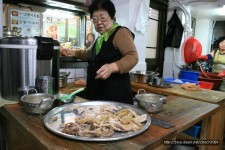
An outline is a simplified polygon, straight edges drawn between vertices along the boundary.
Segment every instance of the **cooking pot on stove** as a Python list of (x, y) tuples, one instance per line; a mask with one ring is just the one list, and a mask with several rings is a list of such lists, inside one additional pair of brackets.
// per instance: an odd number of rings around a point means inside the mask
[[(157, 94), (150, 93), (146, 93), (147, 92), (143, 89), (139, 89), (136, 95), (135, 94), (135, 98), (137, 101), (138, 106), (146, 110), (147, 112), (152, 113), (157, 113), (163, 111), (163, 104), (165, 104), (167, 99), (166, 98), (165, 96)], [(140, 93), (142, 90), (144, 93)]]

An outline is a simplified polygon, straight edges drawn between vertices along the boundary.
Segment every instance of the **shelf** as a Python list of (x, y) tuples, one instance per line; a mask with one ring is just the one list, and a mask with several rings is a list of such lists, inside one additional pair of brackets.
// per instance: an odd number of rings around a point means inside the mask
[(81, 60), (74, 57), (60, 57), (59, 60), (60, 64), (60, 68), (87, 68), (88, 62), (86, 61)]

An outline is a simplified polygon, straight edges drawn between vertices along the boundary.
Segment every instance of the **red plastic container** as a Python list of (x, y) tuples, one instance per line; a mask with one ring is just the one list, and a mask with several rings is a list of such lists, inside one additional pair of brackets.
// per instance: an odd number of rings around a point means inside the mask
[(205, 77), (201, 72), (198, 78), (198, 81), (202, 81), (214, 83), (213, 84), (212, 90), (216, 90), (220, 88), (221, 84), (224, 79), (223, 78), (218, 76), (218, 74), (209, 72), (205, 72), (210, 78)]
[(200, 87), (202, 88), (211, 90), (213, 87), (214, 83), (210, 82), (200, 81), (198, 81)]

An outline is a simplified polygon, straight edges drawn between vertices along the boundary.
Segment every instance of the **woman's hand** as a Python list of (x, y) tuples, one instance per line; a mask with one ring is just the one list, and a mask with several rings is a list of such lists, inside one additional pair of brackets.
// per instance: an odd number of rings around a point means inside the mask
[(104, 65), (96, 72), (97, 74), (95, 78), (96, 79), (104, 79), (104, 80), (108, 78), (108, 76), (109, 78), (111, 74), (115, 72), (118, 72), (118, 65), (117, 67), (116, 63), (112, 63), (110, 64), (106, 64)]
[(75, 51), (73, 50), (65, 49), (61, 49), (60, 52), (62, 56), (75, 56)]
[(213, 59), (211, 54), (206, 54), (208, 55), (201, 55), (199, 58), (199, 59), (207, 61), (208, 60), (212, 60)]
[(208, 56), (206, 55), (201, 55), (199, 58), (199, 59), (204, 60), (208, 60)]

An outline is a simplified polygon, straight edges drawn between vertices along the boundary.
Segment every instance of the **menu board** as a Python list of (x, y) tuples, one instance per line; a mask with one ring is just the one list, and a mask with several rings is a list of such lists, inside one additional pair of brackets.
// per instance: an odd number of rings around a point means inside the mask
[(60, 41), (64, 41), (65, 39), (66, 22), (65, 18), (55, 17), (47, 15), (43, 15), (43, 36), (50, 37), (56, 40)]
[(25, 11), (13, 9), (10, 10), (11, 26), (10, 24), (11, 30), (17, 31), (20, 35), (21, 36), (25, 37), (29, 37), (40, 36), (40, 13), (36, 12), (29, 11)]

